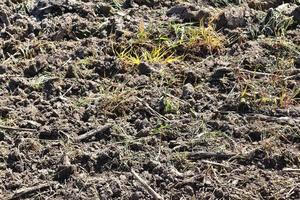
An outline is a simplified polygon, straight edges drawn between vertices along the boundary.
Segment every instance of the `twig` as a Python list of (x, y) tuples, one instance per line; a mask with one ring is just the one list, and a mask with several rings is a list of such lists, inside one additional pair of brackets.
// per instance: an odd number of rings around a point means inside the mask
[(274, 74), (270, 73), (261, 72), (246, 70), (248, 69), (238, 68), (238, 70), (245, 73), (252, 74), (258, 76), (258, 75), (263, 76), (268, 76), (268, 77), (272, 76), (282, 78), (284, 78), (284, 80), (287, 80), (297, 77), (297, 74), (295, 75), (288, 76), (280, 75), (273, 73)]
[(11, 75), (3, 74), (5, 75), (0, 75), (0, 78), (21, 78), (19, 77), (23, 78), (23, 75)]
[(12, 127), (1, 125), (0, 124), (0, 129), (2, 129), (12, 131), (18, 131), (31, 132), (35, 132), (38, 130), (34, 129), (22, 128), (16, 127)]
[(20, 52), (17, 52), (11, 55), (9, 55), (9, 57), (1, 63), (4, 64), (7, 62), (19, 53)]
[(285, 172), (300, 172), (300, 169), (298, 168), (283, 168), (282, 171)]
[(216, 166), (222, 167), (226, 169), (231, 169), (230, 166), (219, 163), (206, 160), (203, 160), (200, 162), (204, 163)]
[(61, 66), (63, 67), (68, 64), (71, 60), (71, 58), (70, 58)]
[[(254, 71), (249, 70), (241, 68), (240, 65), (236, 68), (224, 67), (224, 69), (233, 70), (235, 69), (236, 70), (240, 72), (246, 73), (249, 74), (253, 74), (253, 75), (262, 77), (264, 76), (269, 77), (273, 77), (271, 76), (276, 77), (283, 78), (283, 80), (287, 80), (292, 79), (298, 77), (298, 75), (297, 74), (288, 76), (275, 74), (275, 72), (273, 73), (260, 72)], [(297, 73), (297, 71), (294, 72)], [(286, 69), (285, 72), (287, 71)]]
[(181, 99), (173, 95), (166, 92), (163, 92), (163, 94), (169, 97), (175, 98), (175, 99), (181, 103), (185, 103), (186, 102)]
[(289, 198), (293, 192), (299, 185), (300, 184), (295, 184), (291, 185), (294, 186), (286, 193), (285, 197), (286, 195), (286, 198)]
[(96, 135), (97, 134), (98, 134), (102, 133), (106, 131), (112, 127), (112, 125), (108, 124), (109, 125), (105, 125), (95, 130), (92, 130), (84, 134), (80, 135), (75, 138), (74, 139), (75, 142), (79, 142), (86, 139), (90, 138)]
[(203, 152), (199, 151), (201, 152), (189, 152), (187, 156), (189, 158), (187, 159), (195, 160), (199, 160), (204, 159), (213, 158), (221, 160), (225, 160), (230, 158), (236, 155), (237, 154), (232, 153), (228, 153), (214, 152)]
[[(265, 76), (276, 76), (283, 77), (281, 76), (274, 74), (262, 72), (252, 71), (240, 68), (238, 68), (239, 71), (244, 72), (250, 74), (258, 75)], [(282, 76), (284, 77), (286, 76)]]
[(155, 199), (159, 200), (163, 200), (163, 197), (161, 196), (157, 193), (147, 184), (145, 180), (144, 180), (132, 169), (131, 168), (131, 172), (133, 175), (142, 185), (152, 196)]
[(236, 146), (237, 146), (236, 142), (229, 136), (225, 133), (223, 134), (225, 138), (226, 137), (229, 141), (229, 144), (230, 142), (233, 148), (233, 150), (236, 150)]
[(175, 184), (174, 187), (177, 188), (181, 188), (186, 185), (189, 185), (194, 183), (199, 182), (199, 178), (201, 180), (203, 177), (203, 175), (199, 174), (197, 175), (196, 175), (192, 177), (185, 179), (184, 180), (180, 182)]
[(26, 188), (23, 188), (17, 191), (13, 195), (10, 199), (11, 200), (18, 199), (25, 196), (35, 192), (39, 192), (38, 191), (47, 189), (51, 187), (54, 183), (53, 182), (49, 182), (51, 183), (39, 184), (39, 185)]
[(247, 115), (246, 118), (254, 119), (256, 120), (258, 119), (271, 122), (274, 122), (286, 124), (292, 124), (290, 125), (299, 124), (300, 122), (300, 118), (295, 118), (286, 116), (284, 117), (277, 117), (269, 116), (261, 114), (249, 114), (251, 115)]
[(297, 75), (293, 75), (285, 77), (283, 80), (287, 80), (294, 79), (300, 76), (296, 74)]
[(162, 115), (156, 111), (146, 102), (139, 98), (137, 98), (140, 102), (146, 106), (152, 113), (153, 114), (162, 119), (165, 121), (169, 122), (170, 120)]
[(183, 175), (185, 174), (180, 172), (173, 166), (170, 167), (170, 172), (176, 176), (181, 177), (185, 176)]
[(61, 95), (61, 97), (63, 97), (68, 93), (69, 93), (74, 86), (74, 82), (67, 90), (64, 94)]

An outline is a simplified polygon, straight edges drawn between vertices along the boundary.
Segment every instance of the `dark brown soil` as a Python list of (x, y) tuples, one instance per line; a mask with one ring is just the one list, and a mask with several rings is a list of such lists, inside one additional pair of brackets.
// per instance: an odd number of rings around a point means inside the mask
[[(152, 199), (156, 198), (138, 180), (131, 171), (135, 171), (162, 199), (300, 199), (300, 2), (275, 0), (256, 1), (186, 0), (163, 1), (152, 0), (1, 0), (0, 8), (0, 199)], [(189, 41), (188, 30), (199, 27), (212, 32), (216, 30), (214, 37), (219, 38), (221, 45), (217, 46), (210, 37)], [(160, 47), (165, 53), (157, 60), (142, 56)], [(140, 63), (133, 63), (132, 58), (140, 54)]]

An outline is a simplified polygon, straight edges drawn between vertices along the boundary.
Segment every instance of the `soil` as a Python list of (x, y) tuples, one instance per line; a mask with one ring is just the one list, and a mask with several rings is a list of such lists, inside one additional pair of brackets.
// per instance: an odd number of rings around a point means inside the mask
[[(145, 0), (1, 0), (0, 6), (0, 199), (157, 199), (134, 175), (135, 171), (162, 199), (300, 199), (300, 1), (266, 0), (262, 1), (180, 0), (169, 1)], [(188, 42), (177, 37), (190, 27), (213, 27), (222, 44), (217, 47), (209, 36), (192, 46)], [(141, 59), (140, 63), (129, 63), (133, 55), (121, 58), (126, 49), (135, 49), (136, 53), (154, 49), (154, 45), (161, 47), (167, 53), (160, 56), (167, 60)]]

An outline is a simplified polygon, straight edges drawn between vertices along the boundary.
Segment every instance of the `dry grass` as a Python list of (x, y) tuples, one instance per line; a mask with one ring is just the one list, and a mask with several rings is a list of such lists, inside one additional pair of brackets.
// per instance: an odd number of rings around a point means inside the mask
[(116, 54), (118, 58), (124, 65), (125, 66), (134, 66), (139, 64), (142, 62), (152, 63), (161, 64), (166, 64), (174, 62), (181, 60), (181, 56), (174, 56), (174, 52), (170, 50), (163, 47), (154, 47), (152, 50), (142, 49), (136, 51), (132, 48), (128, 49), (126, 49), (120, 52), (116, 52)]
[(210, 53), (215, 52), (221, 51), (224, 47), (225, 42), (225, 38), (220, 35), (215, 29), (212, 25), (210, 25), (206, 27), (201, 23), (200, 22), (200, 26), (195, 28), (189, 28), (187, 31), (187, 36), (186, 34), (187, 39), (186, 43), (188, 47), (201, 47), (208, 50)]
[(257, 79), (251, 76), (246, 76), (239, 82), (243, 88), (240, 95), (240, 103), (247, 104), (253, 106), (260, 106), (258, 107), (264, 106), (275, 107), (286, 108), (296, 104), (298, 99), (296, 99), (299, 94), (299, 89), (296, 85), (291, 87), (288, 80), (285, 80), (284, 76), (276, 74), (271, 75), (260, 79)]

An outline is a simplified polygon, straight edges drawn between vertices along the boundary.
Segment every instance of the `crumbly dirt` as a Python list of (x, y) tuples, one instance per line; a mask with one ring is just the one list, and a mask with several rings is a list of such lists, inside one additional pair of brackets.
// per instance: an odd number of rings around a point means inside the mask
[(300, 199), (300, 16), (300, 1), (266, 0), (262, 1), (182, 0), (167, 1), (147, 0), (1, 0), (0, 6), (0, 199), (152, 199), (156, 198), (133, 176), (132, 169), (158, 194), (164, 199)]

